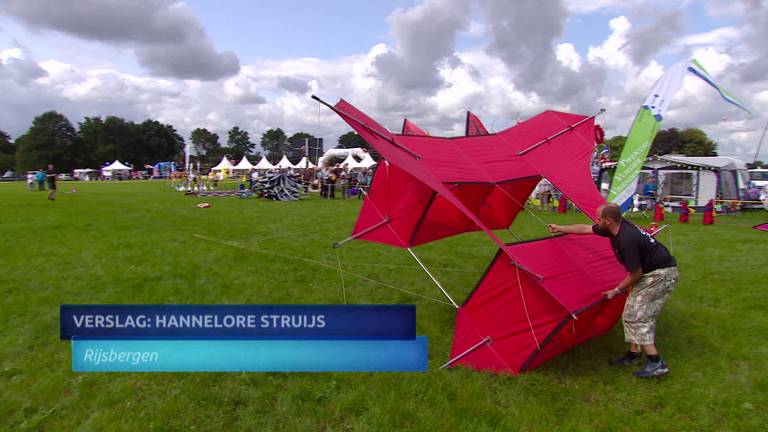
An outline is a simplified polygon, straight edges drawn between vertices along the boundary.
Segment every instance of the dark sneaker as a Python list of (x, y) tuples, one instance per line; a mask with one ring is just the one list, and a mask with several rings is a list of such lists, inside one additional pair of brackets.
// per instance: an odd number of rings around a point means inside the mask
[(663, 360), (659, 359), (658, 361), (654, 362), (649, 360), (645, 363), (641, 369), (633, 373), (635, 377), (642, 378), (650, 378), (663, 376), (671, 372), (667, 365)]
[(640, 353), (636, 353), (634, 352), (628, 351), (624, 356), (610, 360), (609, 364), (613, 366), (625, 366), (636, 365), (640, 363), (641, 356)]

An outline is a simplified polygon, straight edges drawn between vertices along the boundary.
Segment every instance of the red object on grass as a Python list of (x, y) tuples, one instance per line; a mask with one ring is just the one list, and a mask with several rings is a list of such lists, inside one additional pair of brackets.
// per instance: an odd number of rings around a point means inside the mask
[(710, 199), (707, 203), (704, 208), (703, 219), (703, 224), (706, 225), (714, 224), (715, 208), (714, 200)]
[(566, 213), (568, 209), (568, 199), (564, 196), (562, 196), (559, 201), (558, 208), (558, 213)]
[(664, 221), (664, 209), (662, 204), (657, 202), (655, 208), (654, 212), (654, 216), (653, 221), (656, 222), (660, 222)]
[(549, 110), (496, 134), (449, 138), (393, 134), (347, 102), (341, 99), (333, 110), (385, 158), (375, 173), (369, 194), (364, 202), (352, 233), (353, 238), (406, 248), (471, 231), (484, 231), (499, 247), (498, 253), (472, 293), (458, 309), (451, 366), (462, 365), (478, 369), (516, 373), (534, 368), (554, 356), (609, 330), (620, 317), (625, 295), (607, 299), (602, 292), (615, 287), (627, 273), (615, 258), (608, 239), (590, 235), (567, 235), (506, 245), (492, 230), (510, 226), (540, 179), (546, 178), (587, 216), (594, 219), (597, 207), (605, 202), (592, 181), (589, 164), (594, 147), (594, 118)]
[(690, 210), (687, 202), (683, 201), (681, 205), (681, 208), (679, 218), (679, 222), (682, 223), (687, 223), (689, 222)]
[(762, 223), (764, 224), (759, 224), (754, 226), (753, 228), (757, 230), (766, 231), (768, 231), (768, 223)]

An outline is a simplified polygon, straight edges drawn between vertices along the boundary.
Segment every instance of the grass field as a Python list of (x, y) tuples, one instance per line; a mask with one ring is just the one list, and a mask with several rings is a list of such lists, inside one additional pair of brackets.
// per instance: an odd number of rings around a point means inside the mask
[[(344, 269), (382, 283), (418, 293), (421, 297), (348, 275), (344, 277), (349, 303), (416, 303), (418, 312), (418, 334), (430, 337), (430, 371), (426, 373), (354, 373), (314, 374), (257, 373), (73, 374), (69, 344), (58, 340), (60, 303), (341, 303), (342, 293), (336, 254), (330, 246), (350, 233), (360, 202), (311, 198), (300, 202), (280, 203), (230, 197), (208, 198), (209, 210), (194, 207), (202, 200), (171, 191), (164, 182), (61, 183), (57, 202), (48, 202), (43, 193), (27, 192), (23, 183), (0, 184), (0, 288), (2, 292), (0, 351), (0, 428), (4, 430), (440, 430), (472, 431), (495, 430), (623, 430), (634, 431), (765, 430), (768, 419), (768, 292), (766, 285), (768, 234), (750, 228), (768, 220), (768, 212), (721, 217), (714, 226), (702, 226), (698, 214), (687, 227), (675, 223), (661, 237), (677, 257), (682, 278), (660, 318), (657, 341), (673, 372), (661, 380), (639, 381), (628, 370), (609, 367), (606, 360), (624, 350), (620, 328), (562, 355), (533, 372), (518, 376), (436, 369), (448, 358), (453, 332), (454, 309), (423, 297), (442, 299), (438, 291), (403, 250), (362, 242), (352, 242), (338, 252)], [(470, 292), (496, 249), (483, 234), (467, 234), (415, 248), (417, 252), (457, 300)], [(516, 234), (528, 238), (545, 235), (543, 224), (524, 212), (513, 226)], [(582, 215), (539, 214), (548, 221), (565, 224), (584, 220)]]

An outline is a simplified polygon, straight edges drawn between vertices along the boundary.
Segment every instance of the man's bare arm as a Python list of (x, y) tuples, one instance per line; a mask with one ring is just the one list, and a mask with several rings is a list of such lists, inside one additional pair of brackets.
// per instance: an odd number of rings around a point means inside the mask
[(593, 233), (591, 225), (583, 224), (564, 225), (548, 224), (549, 231), (552, 233), (573, 234), (591, 234)]

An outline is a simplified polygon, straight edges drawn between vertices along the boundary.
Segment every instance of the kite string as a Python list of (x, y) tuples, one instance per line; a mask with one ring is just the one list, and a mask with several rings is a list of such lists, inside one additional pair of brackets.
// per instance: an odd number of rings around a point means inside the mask
[[(250, 251), (278, 257), (286, 259), (292, 259), (313, 264), (334, 270), (338, 270), (338, 268), (323, 261), (315, 260), (307, 258), (285, 254), (281, 254), (266, 250), (246, 247), (237, 243), (208, 237), (197, 234), (191, 234), (201, 239), (239, 248)], [(410, 294), (421, 298), (450, 306), (454, 306), (445, 301), (431, 297), (412, 291), (391, 285), (345, 270), (344, 273), (372, 283), (392, 289)]]
[(515, 265), (517, 280), (523, 306), (531, 333), (537, 346), (538, 351), (542, 351), (536, 334), (528, 311), (527, 305), (523, 291), (520, 276), (520, 271), (519, 266)]
[[(520, 207), (528, 212), (535, 218), (543, 224), (548, 229), (549, 224), (537, 215), (530, 209), (526, 206), (522, 204), (502, 187), (498, 183), (494, 183), (495, 186), (516, 203)], [(551, 237), (554, 234), (548, 231)]]
[(335, 251), (338, 264), (342, 287), (343, 299), (345, 306), (347, 303), (345, 285), (344, 279), (344, 275), (339, 254), (338, 248), (334, 248), (334, 252)]

